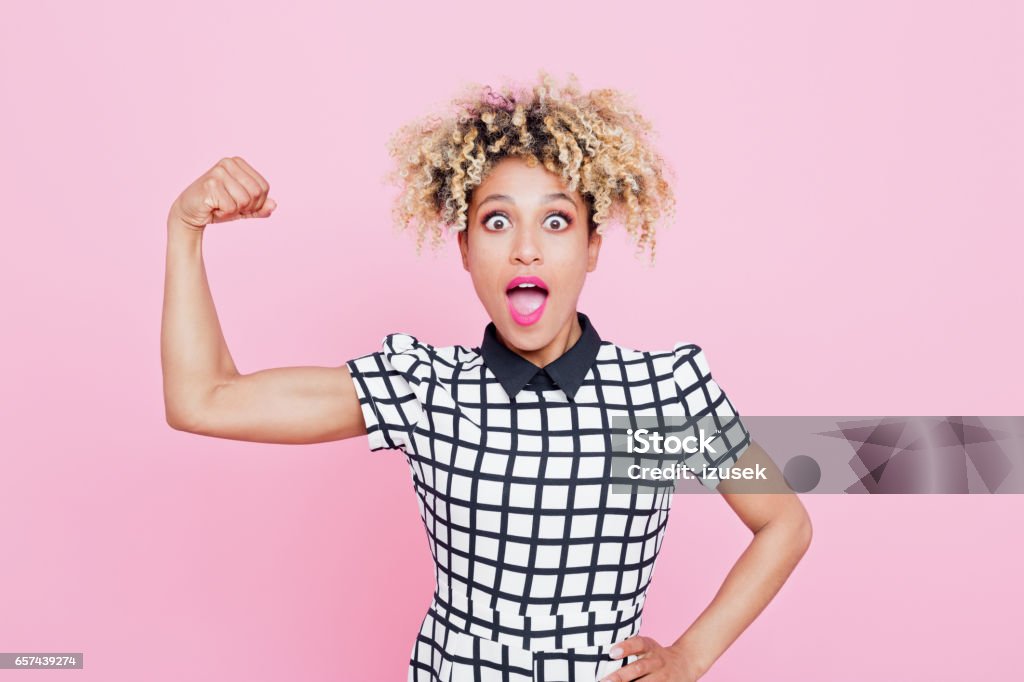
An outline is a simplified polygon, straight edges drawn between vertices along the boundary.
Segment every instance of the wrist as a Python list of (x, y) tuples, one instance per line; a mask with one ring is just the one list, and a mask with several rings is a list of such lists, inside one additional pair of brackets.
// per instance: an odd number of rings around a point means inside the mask
[(691, 675), (691, 679), (696, 680), (703, 676), (710, 669), (712, 661), (707, 660), (693, 643), (681, 636), (677, 641), (670, 645), (670, 648), (679, 654), (680, 658), (684, 661), (687, 671)]
[(167, 221), (167, 234), (166, 241), (168, 258), (193, 257), (202, 257), (203, 243), (203, 234), (204, 230), (177, 218), (169, 217)]
[(185, 219), (181, 211), (177, 199), (171, 205), (168, 213), (167, 220), (169, 229), (172, 227), (186, 229), (190, 230), (194, 232), (202, 233), (206, 225), (197, 225)]
[(172, 212), (168, 215), (167, 222), (168, 235), (177, 234), (185, 235), (194, 238), (201, 238), (205, 228), (204, 226), (197, 226), (187, 222), (179, 216)]

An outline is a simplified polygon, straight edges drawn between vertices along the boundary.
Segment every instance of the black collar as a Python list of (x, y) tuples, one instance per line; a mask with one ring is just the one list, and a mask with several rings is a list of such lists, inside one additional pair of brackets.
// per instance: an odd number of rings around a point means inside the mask
[(573, 398), (595, 361), (602, 341), (586, 315), (576, 312), (582, 332), (580, 338), (562, 355), (544, 367), (539, 367), (511, 350), (498, 338), (493, 320), (487, 325), (480, 350), (485, 364), (495, 375), (510, 398), (514, 398), (519, 391), (528, 385), (537, 388), (551, 388), (551, 381), (564, 391), (569, 398)]

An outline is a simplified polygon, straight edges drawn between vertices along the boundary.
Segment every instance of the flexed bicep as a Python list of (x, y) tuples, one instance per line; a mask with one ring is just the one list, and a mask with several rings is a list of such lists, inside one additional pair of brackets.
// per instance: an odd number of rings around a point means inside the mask
[(218, 383), (191, 407), (183, 423), (174, 425), (177, 429), (208, 436), (264, 443), (303, 444), (333, 441), (365, 434), (366, 430), (353, 381), (347, 366), (336, 367), (301, 366), (266, 369), (247, 374), (240, 374)]

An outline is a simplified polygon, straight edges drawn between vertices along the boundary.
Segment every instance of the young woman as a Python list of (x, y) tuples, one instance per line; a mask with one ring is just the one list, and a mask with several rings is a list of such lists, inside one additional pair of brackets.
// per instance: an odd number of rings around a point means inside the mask
[(812, 528), (801, 502), (792, 494), (743, 494), (738, 481), (714, 479), (700, 466), (690, 468), (704, 485), (717, 490), (754, 535), (711, 603), (674, 642), (663, 644), (639, 633), (645, 599), (673, 498), (670, 489), (643, 496), (611, 491), (612, 418), (710, 421), (723, 447), (701, 461), (724, 472), (738, 463), (777, 472), (715, 380), (700, 346), (678, 342), (671, 350), (637, 351), (604, 339), (576, 305), (587, 274), (596, 268), (604, 227), (615, 218), (653, 258), (655, 223), (671, 212), (672, 198), (660, 158), (648, 141), (649, 123), (614, 89), (582, 93), (574, 77), (562, 87), (544, 73), (533, 88), (472, 89), (454, 100), (451, 112), (409, 123), (391, 141), (401, 195), (395, 207), (396, 220), (436, 244), (454, 227), (464, 266), (490, 319), (479, 344), (436, 347), (407, 333), (389, 334), (378, 351), (350, 359), (343, 366), (278, 368), (239, 374), (221, 332), (204, 271), (200, 245), (206, 225), (246, 217), (268, 217), (276, 207), (265, 179), (239, 156), (223, 159), (181, 193), (169, 211), (162, 350), (167, 422), (176, 429), (217, 437), (276, 443), (316, 443), (367, 434), (370, 450), (397, 449), (407, 458), (436, 569), (436, 591), (412, 649), (408, 680), (631, 680), (689, 682), (701, 677), (777, 593), (809, 546)]

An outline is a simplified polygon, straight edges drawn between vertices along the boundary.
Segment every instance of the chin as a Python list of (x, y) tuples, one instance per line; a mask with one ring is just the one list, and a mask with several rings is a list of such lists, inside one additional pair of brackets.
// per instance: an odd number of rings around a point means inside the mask
[(499, 331), (508, 343), (522, 350), (529, 351), (541, 349), (548, 345), (553, 339), (562, 325), (557, 320), (553, 310), (545, 310), (543, 317), (532, 324), (528, 325), (519, 324), (510, 316), (506, 314), (501, 324), (495, 323)]

